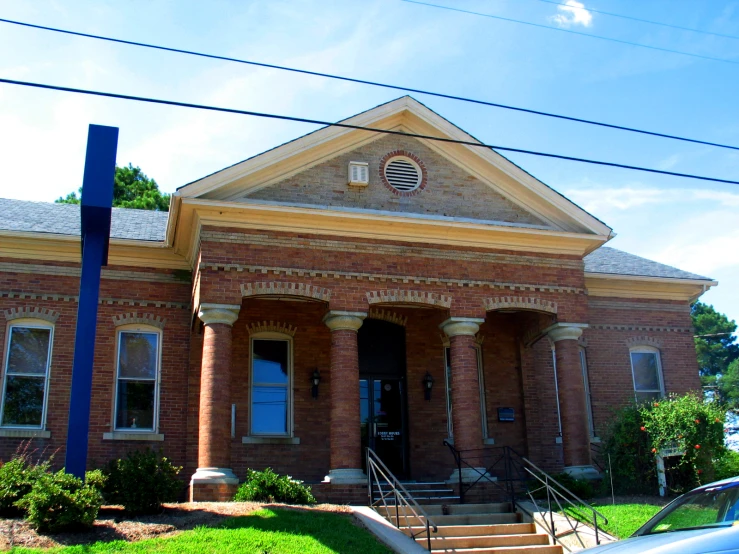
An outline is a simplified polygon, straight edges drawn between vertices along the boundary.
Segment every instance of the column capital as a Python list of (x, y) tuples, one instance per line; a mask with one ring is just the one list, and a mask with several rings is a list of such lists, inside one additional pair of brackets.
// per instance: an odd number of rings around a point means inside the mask
[(235, 305), (208, 303), (201, 304), (198, 312), (198, 316), (206, 325), (215, 324), (226, 324), (230, 326), (237, 320), (240, 309), (240, 305)]
[(367, 313), (363, 312), (331, 311), (324, 316), (323, 321), (326, 326), (332, 331), (345, 330), (357, 331), (363, 325), (363, 320), (367, 317)]
[(460, 335), (475, 336), (479, 329), (480, 324), (484, 323), (485, 319), (481, 318), (455, 317), (450, 317), (438, 326), (440, 327), (449, 338)]
[(545, 329), (543, 333), (548, 335), (551, 340), (556, 343), (562, 340), (578, 340), (582, 334), (583, 330), (589, 326), (588, 324), (578, 323), (557, 323)]

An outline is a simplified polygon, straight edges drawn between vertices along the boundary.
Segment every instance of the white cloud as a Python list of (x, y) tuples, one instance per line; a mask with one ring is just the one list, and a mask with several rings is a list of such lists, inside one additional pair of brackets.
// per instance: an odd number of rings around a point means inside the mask
[(676, 189), (644, 188), (635, 183), (629, 186), (614, 188), (600, 188), (596, 186), (566, 190), (564, 194), (586, 210), (595, 213), (600, 213), (629, 210), (649, 205), (680, 203), (685, 204), (700, 201), (709, 201), (721, 207), (739, 207), (739, 194), (725, 191), (705, 189)]
[(577, 25), (581, 25), (585, 27), (590, 27), (593, 19), (592, 13), (585, 8), (583, 3), (572, 0), (567, 0), (564, 4), (557, 7), (559, 13), (551, 17), (550, 20), (561, 27), (568, 27)]

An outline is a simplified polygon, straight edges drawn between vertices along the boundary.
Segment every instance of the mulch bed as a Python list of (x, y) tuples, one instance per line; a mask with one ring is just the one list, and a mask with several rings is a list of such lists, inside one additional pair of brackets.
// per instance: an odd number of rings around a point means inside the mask
[(136, 541), (156, 537), (168, 536), (203, 525), (215, 525), (229, 517), (248, 515), (257, 510), (267, 507), (275, 507), (304, 510), (313, 510), (350, 513), (350, 509), (346, 506), (320, 505), (313, 507), (300, 507), (275, 504), (264, 504), (248, 502), (235, 502), (215, 503), (196, 503), (166, 504), (161, 513), (127, 519), (122, 508), (115, 506), (103, 506), (93, 527), (89, 530), (73, 533), (39, 534), (24, 519), (0, 519), (0, 549), (5, 550), (15, 547), (44, 548), (59, 546), (89, 544), (101, 541), (106, 542), (117, 540)]

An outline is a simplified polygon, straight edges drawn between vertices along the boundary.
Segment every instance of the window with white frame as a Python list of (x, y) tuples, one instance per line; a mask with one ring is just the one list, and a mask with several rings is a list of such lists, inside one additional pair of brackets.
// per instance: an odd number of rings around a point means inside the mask
[(118, 343), (114, 424), (115, 430), (155, 432), (158, 424), (159, 384), (161, 349), (161, 330), (138, 327), (118, 330)]
[[(446, 399), (448, 430), (448, 437), (453, 439), (452, 402), (451, 354), (451, 347), (445, 347), (445, 377)], [(488, 438), (486, 399), (485, 394), (484, 375), (482, 359), (482, 350), (478, 345), (476, 348), (478, 372), (478, 377), (483, 439)]]
[(664, 388), (660, 356), (659, 350), (653, 347), (645, 346), (638, 346), (630, 349), (630, 356), (635, 394), (636, 401), (641, 402), (661, 398), (664, 394)]
[(586, 407), (590, 437), (595, 437), (595, 433), (593, 416), (591, 395), (588, 371), (586, 353), (585, 348), (581, 347), (580, 346), (579, 351), (585, 395)]
[(53, 341), (53, 326), (45, 322), (13, 322), (8, 328), (2, 390), (2, 405), (0, 419), (2, 427), (16, 427), (42, 429), (45, 423), (50, 361)]
[(290, 436), (292, 432), (292, 341), (289, 336), (276, 333), (260, 333), (251, 337), (251, 392), (250, 405), (251, 435), (276, 436)]

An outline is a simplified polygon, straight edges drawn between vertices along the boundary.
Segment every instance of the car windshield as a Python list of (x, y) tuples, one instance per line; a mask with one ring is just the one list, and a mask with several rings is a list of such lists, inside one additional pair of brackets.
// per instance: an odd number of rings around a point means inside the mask
[(735, 521), (739, 520), (739, 483), (728, 486), (724, 485), (686, 494), (660, 512), (635, 534), (643, 535), (710, 527), (728, 527), (733, 525)]

